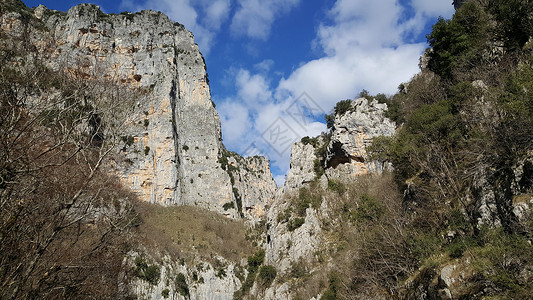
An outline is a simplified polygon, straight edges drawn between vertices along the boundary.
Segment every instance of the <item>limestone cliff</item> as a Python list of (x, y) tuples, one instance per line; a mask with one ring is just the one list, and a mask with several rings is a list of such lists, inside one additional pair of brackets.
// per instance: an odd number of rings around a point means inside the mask
[[(381, 104), (376, 100), (370, 101), (364, 98), (352, 100), (350, 109), (346, 113), (336, 115), (330, 132), (315, 138), (306, 137), (291, 147), (291, 163), (285, 187), (285, 192), (278, 194), (267, 215), (268, 225), (265, 263), (274, 265), (280, 273), (293, 278), (292, 281), (275, 284), (263, 292), (254, 289), (255, 294), (265, 299), (282, 299), (296, 297), (290, 286), (299, 284), (298, 271), (313, 277), (320, 277), (319, 270), (316, 266), (330, 249), (341, 246), (336, 245), (329, 230), (338, 225), (341, 219), (335, 211), (340, 195), (331, 192), (329, 185), (333, 182), (353, 183), (360, 175), (381, 174), (384, 168), (383, 164), (369, 159), (367, 148), (371, 143), (373, 138), (379, 136), (391, 136), (395, 134), (396, 124), (384, 116), (387, 105)], [(321, 296), (314, 294), (317, 299)]]
[(316, 176), (314, 170), (314, 161), (318, 159), (314, 151), (316, 150), (314, 146), (310, 144), (305, 144), (302, 142), (298, 142), (293, 144), (291, 148), (291, 160), (290, 168), (288, 172), (287, 179), (285, 183), (285, 188), (288, 190), (296, 189), (300, 187), (304, 184), (308, 183), (314, 180)]
[(353, 177), (370, 173), (375, 173), (380, 174), (383, 170), (383, 166), (378, 161), (370, 161), (366, 150), (371, 143), (373, 138), (379, 136), (393, 136), (397, 126), (390, 120), (383, 115), (387, 108), (387, 104), (379, 104), (377, 100), (369, 101), (363, 97), (352, 101), (352, 110), (344, 114), (335, 116), (335, 120), (333, 125), (331, 139), (328, 146), (325, 161), (326, 174), (330, 177), (334, 177), (339, 178), (347, 176)]
[[(350, 109), (345, 113), (336, 115), (330, 133), (326, 135), (312, 139), (304, 140), (293, 145), (291, 149), (291, 165), (285, 185), (286, 190), (297, 189), (314, 180), (318, 169), (324, 169), (326, 177), (331, 179), (350, 180), (358, 176), (371, 173), (380, 174), (385, 167), (381, 162), (369, 160), (366, 148), (371, 144), (373, 138), (379, 136), (391, 136), (395, 134), (396, 124), (384, 116), (388, 106), (375, 100), (370, 101), (364, 98), (352, 100)], [(318, 153), (317, 149), (325, 147), (325, 153)]]
[[(148, 10), (136, 13), (104, 14), (96, 5), (82, 4), (71, 9), (66, 13), (48, 10), (44, 5), (34, 9), (34, 16), (42, 21), (45, 32), (32, 37), (33, 43), (45, 57), (43, 61), (53, 69), (76, 74), (86, 80), (101, 78), (141, 91), (142, 95), (128, 119), (128, 127), (122, 134), (122, 144), (115, 168), (123, 179), (124, 184), (132, 188), (143, 200), (164, 205), (196, 205), (234, 217), (241, 215), (251, 216), (263, 213), (265, 205), (272, 199), (276, 186), (269, 169), (269, 162), (263, 158), (249, 159), (237, 158), (238, 174), (233, 175), (220, 161), (228, 153), (222, 142), (220, 120), (211, 99), (205, 62), (192, 34), (179, 23), (175, 23), (162, 13)], [(2, 29), (10, 32), (23, 31), (19, 13), (13, 12), (2, 16)], [(228, 209), (227, 203), (233, 203), (234, 209)]]

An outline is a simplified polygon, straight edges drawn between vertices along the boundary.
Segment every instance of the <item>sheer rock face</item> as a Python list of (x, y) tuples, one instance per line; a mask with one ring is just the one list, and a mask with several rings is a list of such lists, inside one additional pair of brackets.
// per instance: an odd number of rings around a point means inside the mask
[(291, 152), (290, 168), (288, 172), (287, 179), (285, 183), (285, 188), (288, 190), (297, 189), (301, 187), (305, 184), (314, 180), (315, 178), (314, 166), (314, 162), (317, 158), (315, 152), (315, 147), (310, 144), (305, 144), (301, 142), (298, 142), (292, 145)]
[[(236, 209), (224, 210), (223, 205), (227, 202), (242, 202), (247, 216), (251, 217), (262, 213), (266, 204), (270, 202), (276, 189), (276, 185), (270, 172), (269, 163), (265, 158), (247, 159), (237, 158), (240, 169), (237, 182), (233, 182), (229, 173), (221, 167), (219, 159), (226, 151), (222, 143), (220, 119), (211, 100), (205, 63), (192, 34), (180, 24), (174, 23), (162, 13), (148, 10), (133, 14), (105, 15), (96, 5), (82, 4), (71, 9), (65, 14), (40, 6), (34, 10), (34, 15), (44, 23), (49, 37), (43, 38), (44, 34), (35, 34), (35, 45), (47, 58), (45, 62), (55, 69), (65, 71), (87, 80), (104, 77), (110, 81), (140, 90), (142, 95), (136, 104), (135, 113), (129, 116), (127, 129), (123, 133), (123, 141), (116, 165), (116, 169), (126, 185), (131, 187), (143, 200), (164, 205), (196, 205), (234, 217), (240, 214)], [(3, 31), (16, 31), (17, 23), (3, 15), (2, 26)], [(236, 195), (242, 198), (237, 201)]]

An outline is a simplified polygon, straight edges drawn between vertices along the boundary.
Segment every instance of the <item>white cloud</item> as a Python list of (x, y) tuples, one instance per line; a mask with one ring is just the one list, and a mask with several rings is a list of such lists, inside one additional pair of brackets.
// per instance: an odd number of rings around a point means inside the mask
[(232, 19), (231, 29), (234, 34), (247, 36), (248, 37), (262, 40), (266, 40), (270, 34), (271, 27), (276, 17), (289, 12), (293, 8), (299, 4), (300, 0), (270, 0), (266, 1), (262, 0), (238, 0), (239, 6)]
[(412, 4), (411, 4), (418, 14), (422, 14), (428, 17), (437, 17), (441, 16), (447, 18), (448, 18), (454, 13), (454, 9), (452, 5), (452, 1), (432, 0), (412, 0)]
[(244, 102), (249, 103), (253, 106), (257, 105), (258, 103), (262, 103), (272, 99), (272, 95), (265, 77), (258, 74), (251, 75), (249, 71), (241, 69), (238, 73), (236, 77), (236, 87), (238, 90), (238, 94)]
[(353, 99), (360, 90), (365, 89), (375, 93), (394, 93), (400, 83), (407, 80), (418, 71), (418, 59), (425, 46), (424, 44), (401, 45), (395, 48), (381, 48), (368, 52), (361, 49), (355, 49), (347, 55), (343, 54), (310, 61), (296, 70), (287, 79), (282, 79), (279, 85), (279, 90), (287, 90), (294, 94), (306, 92), (319, 102), (320, 106), (325, 110), (331, 109), (337, 101), (349, 98)]
[(242, 140), (246, 140), (248, 134), (250, 134), (251, 121), (249, 115), (249, 109), (244, 105), (232, 99), (227, 99), (216, 107), (221, 119), (221, 123), (224, 124), (223, 137), (226, 143), (230, 145), (238, 145)]
[(288, 91), (294, 95), (305, 91), (320, 102), (323, 107), (331, 108), (337, 101), (348, 98), (353, 98), (362, 88), (374, 93), (394, 93), (399, 84), (410, 79), (418, 70), (419, 57), (426, 47), (426, 43), (410, 43), (405, 38), (421, 31), (429, 18), (438, 15), (450, 16), (453, 9), (452, 4), (443, 5), (441, 1), (413, 0), (414, 16), (409, 19), (405, 19), (407, 7), (403, 7), (396, 0), (338, 0), (329, 12), (330, 22), (323, 22), (319, 27), (314, 44), (320, 46), (325, 55), (321, 58), (307, 62), (298, 68), (286, 78), (281, 79), (277, 93)]
[(266, 73), (270, 71), (274, 64), (274, 61), (270, 59), (266, 59), (261, 62), (254, 65), (254, 69), (258, 70), (261, 73)]
[(230, 10), (230, 4), (231, 4), (230, 0), (216, 0), (214, 1), (205, 1), (203, 6), (205, 11), (205, 22), (210, 28), (215, 29), (220, 28), (221, 24), (227, 20), (229, 16)]
[(291, 117), (291, 110), (298, 106), (305, 106), (304, 102), (291, 96), (283, 98), (274, 96), (270, 83), (267, 79), (268, 75), (263, 68), (258, 74), (245, 69), (240, 69), (232, 72), (236, 91), (235, 97), (228, 98), (217, 106), (223, 126), (224, 142), (228, 148), (243, 154), (251, 147), (255, 148), (260, 153), (270, 159), (272, 168), (282, 170), (276, 173), (277, 183), (283, 182), (283, 175), (289, 167), (290, 151), (291, 144), (306, 135), (315, 136), (326, 130), (325, 124), (313, 121), (311, 116), (307, 115), (298, 119)]

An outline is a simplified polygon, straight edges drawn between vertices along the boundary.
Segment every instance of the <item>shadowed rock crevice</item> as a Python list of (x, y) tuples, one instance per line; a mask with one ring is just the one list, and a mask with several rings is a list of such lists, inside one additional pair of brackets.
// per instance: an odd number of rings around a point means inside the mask
[(341, 164), (348, 164), (353, 161), (363, 163), (365, 162), (364, 158), (352, 156), (347, 153), (342, 147), (342, 142), (336, 141), (331, 144), (329, 151), (330, 151), (328, 156), (326, 159), (326, 168), (337, 168)]

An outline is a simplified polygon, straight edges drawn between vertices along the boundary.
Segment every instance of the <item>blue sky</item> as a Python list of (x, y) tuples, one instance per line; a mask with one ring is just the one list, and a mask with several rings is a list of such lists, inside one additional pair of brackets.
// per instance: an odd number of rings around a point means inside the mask
[(131, 12), (147, 9), (160, 10), (193, 32), (207, 63), (212, 96), (221, 118), (224, 143), (228, 149), (246, 155), (262, 154), (269, 158), (276, 181), (281, 184), (289, 166), (290, 144), (306, 135), (314, 136), (326, 130), (322, 114), (329, 113), (338, 100), (352, 99), (363, 89), (376, 93), (393, 94), (400, 83), (408, 81), (418, 70), (419, 57), (427, 46), (425, 37), (439, 16), (450, 18), (453, 13), (452, 0), (280, 0), (125, 0), (107, 1), (23, 0), (30, 7), (42, 4), (51, 9), (66, 11), (72, 6), (85, 2), (98, 4), (105, 13)]

